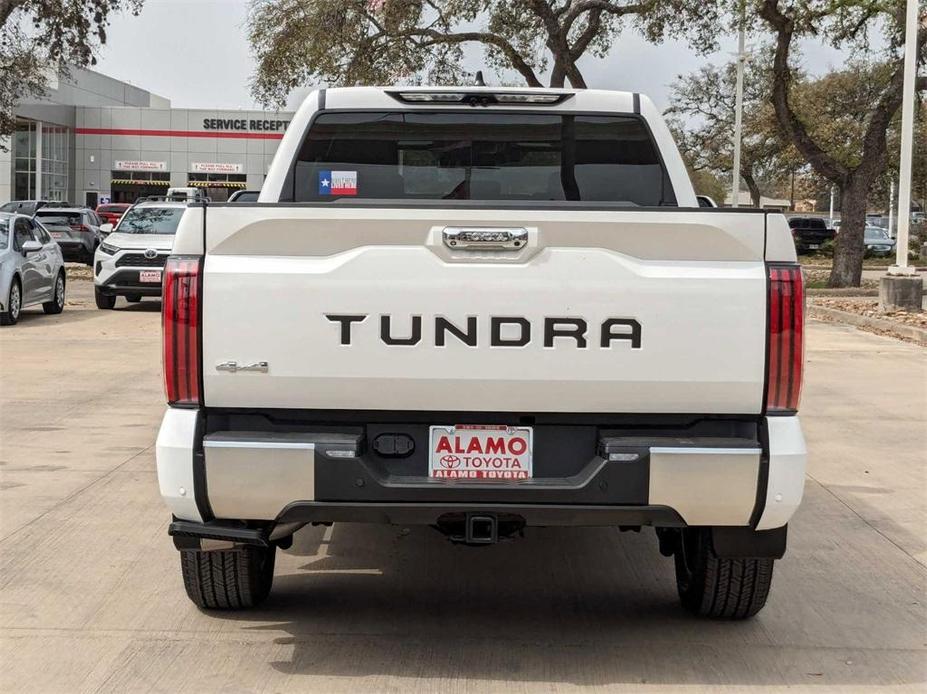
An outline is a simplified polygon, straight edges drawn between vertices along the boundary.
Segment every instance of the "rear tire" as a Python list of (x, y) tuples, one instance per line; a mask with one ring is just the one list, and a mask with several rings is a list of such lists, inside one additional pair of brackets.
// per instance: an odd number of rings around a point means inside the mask
[(113, 309), (116, 302), (116, 296), (103, 294), (96, 286), (94, 290), (95, 298), (95, 302), (98, 309)]
[(5, 303), (7, 307), (5, 311), (0, 312), (0, 325), (13, 325), (17, 323), (22, 307), (22, 292), (21, 285), (18, 278), (14, 278), (11, 283), (9, 294)]
[(51, 315), (60, 314), (63, 310), (65, 303), (66, 281), (63, 269), (58, 275), (55, 282), (54, 293), (52, 300), (42, 304), (44, 312)]
[(206, 551), (196, 550), (180, 550), (181, 566), (184, 584), (188, 596), (198, 607), (206, 609), (241, 609), (253, 607), (261, 603), (268, 595), (272, 586), (276, 546), (268, 548), (248, 547), (239, 549)]
[(142, 298), (140, 295), (129, 295), (125, 296), (126, 301), (130, 303), (137, 303), (141, 302)]
[(710, 530), (703, 528), (684, 528), (681, 533), (675, 553), (677, 587), (682, 605), (690, 611), (700, 616), (722, 619), (737, 620), (752, 617), (762, 609), (767, 601), (772, 579), (774, 558), (723, 558), (716, 556), (711, 545)]

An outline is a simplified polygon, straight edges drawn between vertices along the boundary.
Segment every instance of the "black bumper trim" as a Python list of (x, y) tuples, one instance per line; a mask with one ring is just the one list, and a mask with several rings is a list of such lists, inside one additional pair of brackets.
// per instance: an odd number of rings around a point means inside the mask
[(270, 547), (267, 530), (247, 528), (213, 521), (204, 523), (176, 520), (169, 525), (168, 534), (174, 538), (176, 549), (202, 549), (201, 540), (212, 540), (230, 542), (237, 546), (244, 545), (262, 547)]
[(116, 296), (137, 295), (147, 297), (161, 297), (162, 293), (161, 286), (148, 287), (117, 285), (98, 285), (101, 294), (108, 296)]
[(468, 513), (472, 514), (522, 516), (527, 526), (640, 526), (685, 527), (685, 523), (675, 510), (664, 506), (636, 505), (608, 506), (604, 505), (530, 504), (417, 503), (401, 503), (300, 501), (289, 504), (276, 519), (276, 523), (350, 522), (402, 525), (434, 525), (442, 515)]

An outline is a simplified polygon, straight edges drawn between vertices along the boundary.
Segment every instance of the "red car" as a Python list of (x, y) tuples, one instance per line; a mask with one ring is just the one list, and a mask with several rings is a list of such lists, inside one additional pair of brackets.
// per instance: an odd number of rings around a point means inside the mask
[(102, 219), (104, 223), (109, 223), (116, 225), (121, 217), (131, 205), (127, 203), (110, 203), (99, 205), (95, 210), (98, 216)]

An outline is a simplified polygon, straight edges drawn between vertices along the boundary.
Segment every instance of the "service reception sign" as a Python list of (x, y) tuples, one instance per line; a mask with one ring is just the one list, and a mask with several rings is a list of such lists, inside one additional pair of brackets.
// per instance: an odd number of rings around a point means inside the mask
[(230, 174), (242, 174), (244, 170), (243, 164), (231, 163), (220, 163), (198, 162), (192, 162), (192, 172), (197, 173)]
[(113, 169), (121, 171), (144, 172), (160, 171), (161, 172), (168, 170), (166, 161), (117, 161), (114, 162)]

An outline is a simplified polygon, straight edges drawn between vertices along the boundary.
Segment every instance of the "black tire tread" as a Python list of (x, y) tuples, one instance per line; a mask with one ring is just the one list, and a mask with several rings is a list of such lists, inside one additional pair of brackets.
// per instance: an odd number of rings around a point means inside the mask
[(97, 288), (95, 288), (95, 303), (98, 309), (108, 310), (114, 308), (117, 297), (104, 294)]
[[(18, 321), (18, 316), (14, 318), (12, 313), (9, 309), (9, 296), (7, 296), (5, 303), (7, 306), (7, 311), (0, 311), (0, 325), (9, 326), (16, 324)], [(12, 292), (12, 288), (14, 284), (20, 287), (20, 313), (22, 309), (22, 288), (20, 280), (15, 275), (10, 287), (10, 292)]]
[(256, 606), (268, 596), (272, 582), (275, 548), (266, 549), (245, 547), (240, 549), (207, 551), (191, 550), (181, 550), (181, 567), (184, 584), (188, 597), (199, 607), (207, 609), (242, 609)]
[(769, 558), (723, 558), (715, 556), (707, 540), (698, 544), (696, 556), (692, 557), (691, 574), (686, 582), (677, 577), (680, 597), (684, 607), (700, 616), (719, 619), (740, 620), (754, 616), (765, 606), (770, 590), (775, 559)]
[[(42, 307), (45, 314), (50, 315), (56, 315), (62, 313), (65, 304), (58, 306), (55, 296), (54, 294), (51, 300), (42, 304)], [(64, 274), (64, 270), (60, 270), (59, 275), (64, 279), (65, 285), (65, 299), (66, 301), (67, 282)], [(57, 276), (55, 281), (57, 287)]]

